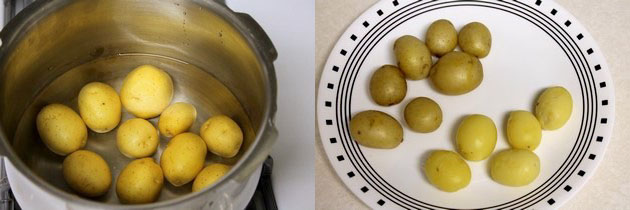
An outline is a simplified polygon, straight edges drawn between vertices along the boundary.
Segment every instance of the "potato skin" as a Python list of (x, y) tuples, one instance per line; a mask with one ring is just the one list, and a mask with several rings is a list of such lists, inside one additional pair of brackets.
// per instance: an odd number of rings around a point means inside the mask
[(389, 106), (397, 104), (401, 102), (404, 98), (406, 94), (407, 90), (407, 86), (406, 81), (403, 74), (396, 66), (388, 65), (384, 65), (374, 72), (371, 78), (369, 86), (370, 90), (370, 94), (373, 100), (378, 104), (382, 106)]
[(216, 155), (226, 158), (234, 157), (239, 151), (243, 141), (243, 134), (239, 125), (230, 118), (224, 115), (218, 115), (210, 118), (201, 126), (201, 135), (209, 151)]
[(561, 128), (570, 119), (573, 107), (573, 103), (571, 95), (564, 87), (556, 86), (545, 89), (543, 93), (538, 97), (535, 109), (535, 114), (537, 119), (538, 119), (543, 130), (555, 130)]
[(538, 156), (531, 151), (523, 149), (508, 149), (500, 152), (493, 156), (490, 162), (490, 174), (492, 179), (497, 182), (504, 185), (516, 187), (520, 186), (524, 186), (534, 181), (538, 176), (540, 172), (540, 160)]
[(367, 110), (369, 111), (364, 111), (357, 114), (350, 120), (350, 129), (351, 135), (355, 141), (364, 146), (373, 148), (384, 149), (389, 149), (397, 147), (403, 141), (403, 129), (398, 121), (386, 113), (374, 110)]
[(408, 35), (406, 35), (399, 38), (395, 41), (394, 48), (395, 56), (397, 59), (399, 67), (402, 71), (406, 78), (413, 80), (418, 80), (426, 78), (428, 76), (432, 63), (432, 59), (431, 54), (424, 42), (415, 37)]
[(86, 150), (78, 150), (67, 156), (64, 160), (62, 166), (63, 175), (66, 182), (74, 191), (83, 196), (88, 197), (95, 197), (103, 195), (108, 192), (112, 181), (110, 168), (105, 160), (99, 155), (93, 152)]
[(158, 116), (169, 104), (173, 96), (173, 83), (171, 78), (166, 72), (151, 65), (142, 65), (131, 71), (124, 79), (120, 93), (121, 102), (125, 109), (137, 117), (146, 119)]
[(455, 152), (444, 150), (437, 150), (432, 152), (431, 152), (424, 165), (424, 172), (430, 183), (439, 189), (446, 192), (454, 192), (464, 188), (470, 183), (471, 177), (471, 172), (467, 163)]
[(121, 119), (121, 103), (120, 98), (115, 90), (107, 84), (99, 82), (93, 82), (85, 85), (80, 91), (78, 97), (78, 102), (79, 112), (81, 117), (87, 126), (89, 128), (93, 131), (99, 133), (106, 133), (114, 129), (119, 123)]
[(154, 126), (147, 120), (140, 118), (134, 118), (126, 121), (118, 128), (116, 138), (118, 150), (127, 157), (132, 158), (141, 158), (150, 156), (155, 153), (159, 144), (159, 138), (158, 133)]
[(426, 43), (431, 53), (437, 56), (442, 56), (454, 50), (457, 45), (458, 41), (458, 37), (457, 32), (453, 24), (449, 21), (444, 19), (440, 19), (433, 22), (429, 27), (425, 35), (426, 39)]
[(167, 107), (162, 113), (159, 119), (158, 123), (158, 127), (161, 134), (167, 137), (172, 137), (180, 133), (187, 131), (192, 125), (195, 121), (197, 114), (197, 112), (194, 106), (190, 104), (182, 102), (177, 102)]
[(497, 131), (494, 122), (489, 118), (483, 115), (473, 114), (465, 117), (459, 125), (456, 136), (456, 144), (457, 150), (466, 160), (477, 161), (486, 159), (494, 150), (497, 140)]
[(521, 149), (525, 149), (533, 151), (538, 147), (541, 141), (542, 135), (542, 130), (539, 122), (535, 116), (531, 113), (527, 111), (517, 110), (519, 111), (512, 111), (509, 115), (506, 132), (508, 138), (508, 142), (512, 148)]
[(180, 186), (192, 181), (203, 167), (207, 151), (204, 141), (198, 135), (191, 133), (182, 133), (170, 140), (162, 154), (160, 160), (160, 164), (163, 171), (164, 175), (169, 182), (175, 186)]
[(86, 144), (88, 135), (86, 126), (80, 116), (73, 110), (71, 108), (61, 104), (51, 104), (44, 107), (38, 114), (36, 118), (36, 126), (40, 137), (45, 145), (53, 152), (61, 156), (65, 156), (84, 147)]
[(192, 191), (195, 192), (199, 191), (213, 184), (226, 174), (228, 173), (231, 168), (231, 166), (219, 163), (214, 163), (207, 166), (198, 174), (193, 183), (192, 187)]
[(453, 51), (441, 57), (432, 68), (430, 77), (433, 85), (439, 92), (448, 95), (461, 95), (469, 92), (477, 88), (481, 83), (483, 79), (483, 67), (479, 60), (475, 57), (466, 53), (457, 51)]
[(488, 28), (484, 24), (477, 22), (471, 22), (463, 27), (460, 31), (458, 38), (459, 45), (462, 51), (466, 52), (479, 58), (483, 58), (487, 56), (491, 49), (492, 41), (491, 34)]
[(116, 193), (121, 203), (126, 204), (142, 204), (155, 202), (159, 197), (164, 181), (163, 173), (160, 167), (151, 157), (132, 160), (119, 174), (116, 185)]
[(442, 111), (440, 107), (436, 102), (429, 98), (425, 97), (418, 97), (413, 100), (406, 105), (404, 112), (404, 116), (408, 126), (414, 131), (423, 133), (427, 133), (435, 131), (441, 125), (442, 119)]

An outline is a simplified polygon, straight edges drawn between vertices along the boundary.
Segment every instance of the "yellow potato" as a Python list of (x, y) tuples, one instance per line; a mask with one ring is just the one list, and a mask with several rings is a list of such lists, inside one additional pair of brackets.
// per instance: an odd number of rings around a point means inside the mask
[(72, 189), (82, 196), (91, 197), (95, 197), (103, 195), (108, 191), (112, 181), (110, 169), (106, 161), (99, 155), (93, 152), (86, 150), (78, 150), (67, 156), (64, 160), (62, 166), (63, 175), (66, 182)]
[(465, 187), (470, 183), (471, 177), (471, 171), (467, 163), (455, 152), (443, 150), (436, 150), (430, 154), (424, 165), (424, 172), (430, 183), (442, 191), (451, 192), (457, 191)]
[(99, 133), (105, 133), (111, 131), (119, 124), (121, 117), (121, 101), (116, 91), (110, 86), (104, 83), (97, 82), (93, 82), (84, 86), (79, 92), (78, 101), (79, 112), (83, 120), (87, 126), (89, 128), (93, 131)]
[(474, 115), (470, 115), (464, 118), (457, 129), (456, 142), (457, 151), (467, 160), (474, 161), (484, 160), (493, 152), (497, 141), (497, 131), (494, 122), (489, 118), (483, 115), (475, 114)]
[(239, 125), (230, 118), (224, 115), (219, 115), (210, 118), (201, 126), (201, 135), (209, 151), (218, 156), (226, 158), (234, 157), (238, 153), (243, 141), (243, 134)]
[(198, 174), (193, 183), (192, 190), (194, 193), (210, 186), (217, 181), (223, 176), (228, 173), (231, 168), (232, 167), (227, 165), (218, 163), (214, 163), (207, 166)]
[(400, 103), (404, 98), (406, 94), (407, 90), (407, 86), (406, 81), (403, 74), (396, 66), (388, 65), (384, 65), (374, 72), (371, 78), (369, 86), (371, 98), (378, 104), (384, 106), (389, 106)]
[(535, 109), (535, 113), (536, 117), (540, 123), (542, 129), (547, 130), (555, 130), (561, 128), (569, 119), (572, 113), (573, 105), (571, 94), (564, 88), (559, 86), (555, 86), (546, 89), (538, 98)]
[(434, 21), (429, 27), (425, 35), (426, 39), (426, 44), (429, 49), (433, 54), (438, 56), (442, 56), (449, 52), (453, 51), (457, 45), (458, 40), (457, 33), (456, 29), (450, 21), (443, 19), (439, 19), (441, 20)]
[(158, 127), (161, 134), (167, 137), (172, 137), (180, 133), (187, 131), (191, 127), (194, 122), (196, 118), (197, 114), (196, 110), (194, 106), (190, 104), (182, 102), (177, 102), (167, 107), (161, 115), (158, 122)]
[(430, 75), (431, 81), (434, 87), (440, 92), (447, 95), (459, 95), (467, 93), (473, 90), (479, 86), (483, 79), (483, 68), (478, 58), (466, 53), (457, 51), (453, 51), (441, 57), (433, 67), (432, 67)]
[(125, 109), (137, 117), (146, 119), (158, 116), (169, 104), (173, 96), (173, 83), (170, 76), (166, 72), (151, 65), (142, 65), (130, 72), (124, 79), (120, 93), (121, 102)]
[(169, 182), (175, 186), (181, 186), (193, 180), (203, 167), (207, 151), (206, 146), (202, 138), (192, 133), (183, 133), (172, 138), (161, 155), (160, 162), (164, 175)]
[(408, 35), (406, 35), (399, 38), (395, 41), (394, 48), (395, 55), (398, 61), (398, 65), (406, 77), (407, 78), (413, 80), (425, 79), (428, 75), (432, 64), (432, 59), (431, 54), (424, 42), (415, 37)]
[(534, 181), (538, 177), (540, 170), (540, 161), (537, 155), (529, 150), (521, 149), (511, 149), (502, 151), (493, 156), (490, 162), (490, 174), (493, 180), (504, 185), (517, 187), (526, 185)]
[(541, 141), (542, 134), (542, 130), (540, 124), (536, 118), (533, 114), (527, 111), (522, 111), (514, 111), (510, 113), (507, 123), (507, 132), (508, 141), (512, 148), (521, 149), (526, 149), (532, 151), (537, 148)]
[(87, 137), (87, 128), (80, 116), (73, 109), (61, 104), (50, 104), (43, 108), (38, 114), (36, 120), (36, 126), (40, 137), (45, 145), (53, 152), (59, 155), (65, 156), (84, 147), (86, 145)]
[(122, 154), (130, 158), (141, 158), (150, 156), (156, 152), (159, 142), (159, 138), (158, 133), (154, 126), (149, 121), (139, 118), (135, 118), (123, 122), (117, 131), (116, 140), (117, 138), (117, 147)]
[(124, 204), (138, 204), (151, 203), (157, 200), (160, 194), (163, 185), (164, 179), (162, 170), (159, 165), (155, 163), (153, 159), (149, 157), (149, 158), (136, 159), (128, 164), (119, 174), (116, 185), (116, 191), (119, 201)]
[(442, 121), (442, 111), (438, 104), (434, 101), (429, 98), (423, 97), (418, 97), (410, 102), (405, 108), (404, 113), (405, 120), (411, 129), (417, 132), (426, 133), (434, 131), (439, 127)]
[(389, 149), (397, 147), (403, 140), (403, 130), (399, 122), (388, 114), (379, 111), (372, 110), (364, 111), (357, 114), (350, 120), (350, 130), (352, 138), (360, 144), (367, 147), (382, 149)]
[(463, 51), (478, 57), (481, 58), (486, 57), (489, 53), (491, 48), (492, 42), (491, 34), (488, 28), (484, 24), (477, 22), (471, 22), (462, 28), (459, 33), (458, 40), (460, 47)]

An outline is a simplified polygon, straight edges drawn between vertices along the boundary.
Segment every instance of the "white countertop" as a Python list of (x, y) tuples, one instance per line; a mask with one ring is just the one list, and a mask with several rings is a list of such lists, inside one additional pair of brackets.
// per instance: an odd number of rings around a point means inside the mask
[[(561, 209), (620, 209), (627, 208), (630, 203), (630, 180), (628, 176), (630, 172), (630, 151), (630, 142), (623, 137), (630, 136), (630, 121), (624, 117), (630, 116), (630, 108), (627, 103), (630, 95), (630, 73), (627, 69), (630, 65), (630, 61), (627, 57), (630, 53), (630, 41), (627, 37), (630, 32), (630, 1), (614, 0), (599, 1), (575, 0), (555, 0), (575, 16), (588, 30), (596, 40), (607, 59), (614, 82), (616, 93), (616, 119), (613, 138), (608, 146), (604, 159), (594, 175), (581, 190), (578, 194), (565, 204)], [(318, 85), (323, 67), (332, 47), (339, 37), (357, 16), (377, 1), (375, 0), (347, 0), (343, 1), (321, 0), (316, 0), (316, 57), (316, 85)], [(316, 209), (363, 209), (368, 208), (345, 187), (330, 165), (324, 153), (320, 139), (318, 129), (316, 129), (315, 148), (315, 189)]]

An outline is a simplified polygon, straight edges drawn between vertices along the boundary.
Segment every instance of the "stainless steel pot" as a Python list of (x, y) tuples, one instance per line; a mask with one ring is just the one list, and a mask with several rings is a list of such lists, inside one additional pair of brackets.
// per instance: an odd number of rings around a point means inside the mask
[[(258, 24), (248, 15), (231, 11), (222, 1), (199, 0), (51, 0), (34, 2), (12, 19), (0, 33), (0, 152), (27, 180), (47, 193), (66, 202), (68, 208), (127, 209), (168, 209), (229, 208), (235, 197), (241, 194), (253, 171), (258, 168), (269, 153), (277, 134), (273, 122), (276, 106), (276, 80), (272, 62), (277, 55), (272, 43)], [(50, 103), (64, 103), (76, 109), (76, 96), (83, 85), (95, 81), (106, 82), (119, 91), (124, 75), (140, 64), (152, 64), (168, 72), (174, 80), (175, 94), (173, 101), (185, 101), (194, 104), (198, 111), (197, 121), (191, 130), (197, 133), (200, 126), (208, 117), (219, 113), (231, 116), (244, 130), (245, 142), (237, 157), (229, 159), (208, 155), (206, 162), (222, 162), (234, 165), (233, 170), (211, 188), (190, 194), (190, 184), (179, 188), (166, 183), (158, 202), (144, 205), (124, 206), (118, 203), (114, 187), (104, 196), (94, 199), (79, 198), (64, 182), (61, 171), (62, 157), (50, 152), (39, 139), (34, 123), (35, 116), (42, 107)], [(90, 132), (86, 148), (102, 155), (110, 165), (114, 181), (121, 169), (131, 160), (123, 156), (115, 147), (115, 130), (105, 135)], [(168, 139), (162, 137), (160, 147), (154, 157), (157, 161)], [(123, 112), (123, 120), (131, 118), (130, 114)]]

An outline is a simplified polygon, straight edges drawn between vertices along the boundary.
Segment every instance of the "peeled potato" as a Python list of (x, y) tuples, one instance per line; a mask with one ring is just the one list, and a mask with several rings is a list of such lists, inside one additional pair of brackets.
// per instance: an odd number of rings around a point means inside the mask
[(209, 151), (218, 156), (226, 158), (234, 157), (238, 153), (243, 141), (243, 134), (239, 125), (230, 118), (224, 115), (219, 115), (210, 118), (201, 126), (201, 135)]
[(438, 104), (430, 98), (422, 97), (418, 97), (411, 101), (405, 108), (404, 112), (404, 116), (405, 120), (410, 128), (416, 132), (427, 133), (434, 131), (439, 127), (442, 121), (442, 111)]
[(116, 185), (116, 193), (121, 203), (126, 204), (138, 204), (151, 203), (157, 200), (160, 194), (163, 185), (164, 179), (162, 170), (158, 164), (156, 164), (152, 158), (144, 158), (140, 159), (137, 159), (129, 163), (119, 174)]
[(161, 134), (167, 137), (172, 137), (180, 133), (187, 131), (191, 127), (194, 122), (196, 118), (197, 114), (196, 110), (194, 106), (190, 104), (181, 102), (177, 102), (167, 107), (161, 115), (158, 122), (158, 127)]
[(479, 58), (486, 57), (489, 53), (491, 48), (492, 42), (491, 34), (488, 28), (484, 24), (477, 22), (471, 22), (463, 27), (460, 31), (458, 38), (458, 42), (462, 50), (463, 51), (478, 57)]
[(494, 122), (489, 118), (483, 115), (476, 114), (465, 117), (459, 125), (456, 136), (456, 144), (457, 150), (466, 160), (477, 161), (486, 159), (494, 150), (497, 140), (497, 131)]
[(61, 104), (50, 104), (43, 108), (38, 114), (36, 120), (36, 125), (39, 135), (46, 146), (53, 152), (59, 155), (65, 156), (84, 147), (86, 145), (87, 137), (87, 128), (80, 116), (73, 109)]
[(228, 173), (231, 168), (232, 167), (227, 165), (218, 163), (214, 163), (207, 166), (198, 174), (193, 183), (192, 190), (194, 192), (196, 192), (210, 186), (218, 180), (223, 176)]
[(427, 46), (432, 53), (438, 56), (442, 56), (449, 52), (453, 51), (457, 45), (458, 40), (457, 33), (456, 29), (450, 21), (443, 19), (439, 19), (441, 20), (434, 21), (429, 27), (426, 33), (426, 42)]
[(542, 134), (542, 130), (540, 124), (536, 118), (533, 114), (527, 111), (520, 111), (512, 111), (509, 115), (506, 132), (507, 133), (508, 141), (512, 148), (521, 149), (527, 149), (531, 151), (535, 150), (541, 142)]
[(373, 100), (378, 104), (384, 106), (389, 106), (397, 104), (401, 102), (404, 98), (407, 92), (407, 86), (405, 78), (403, 74), (396, 66), (388, 65), (384, 65), (374, 72), (370, 80), (369, 86), (370, 94)]
[(137, 117), (146, 119), (155, 117), (161, 114), (164, 109), (168, 106), (173, 96), (173, 83), (170, 76), (166, 72), (151, 65), (142, 65), (130, 72), (124, 79), (120, 93), (121, 102), (125, 109)]
[(86, 150), (78, 150), (67, 156), (64, 160), (62, 166), (63, 175), (66, 182), (72, 189), (82, 196), (91, 197), (95, 197), (103, 195), (108, 191), (112, 181), (110, 169), (107, 163), (101, 156), (93, 152)]
[(478, 58), (466, 53), (457, 51), (453, 51), (441, 57), (431, 69), (430, 78), (433, 85), (439, 92), (448, 95), (459, 95), (467, 93), (477, 88), (481, 83), (483, 79), (483, 68), (481, 63)]
[(169, 182), (175, 186), (181, 186), (193, 180), (202, 169), (205, 159), (207, 151), (206, 146), (202, 138), (195, 134), (191, 133), (183, 133), (172, 138), (161, 155), (160, 162), (164, 175)]
[(350, 120), (350, 131), (352, 138), (360, 144), (367, 147), (382, 149), (389, 149), (397, 147), (403, 141), (403, 131), (402, 127), (398, 121), (389, 115), (383, 112), (372, 110), (364, 111), (357, 114)]
[(394, 48), (395, 55), (397, 59), (399, 67), (407, 78), (413, 80), (425, 79), (428, 75), (432, 64), (432, 59), (431, 54), (424, 42), (415, 37), (408, 35), (406, 35), (399, 38), (395, 41)]
[(571, 115), (573, 106), (572, 105), (572, 98), (570, 93), (564, 88), (559, 86), (556, 86), (545, 89), (544, 91), (538, 98), (535, 109), (535, 113), (536, 117), (539, 121), (542, 129), (547, 130), (555, 130), (561, 128), (569, 119)]
[(79, 112), (83, 120), (87, 126), (89, 128), (93, 131), (99, 133), (105, 133), (110, 131), (116, 127), (119, 123), (121, 118), (121, 101), (116, 91), (110, 86), (104, 83), (97, 82), (93, 82), (84, 86), (79, 93), (78, 98), (78, 102)]
[(509, 149), (498, 153), (490, 160), (490, 174), (493, 180), (504, 185), (517, 187), (526, 185), (534, 181), (538, 176), (540, 172), (540, 161), (537, 155), (529, 150), (521, 149)]
[(152, 154), (156, 152), (159, 142), (159, 138), (158, 133), (154, 126), (147, 120), (139, 118), (135, 118), (126, 121), (118, 128), (116, 138), (118, 149), (124, 155), (131, 158), (139, 158), (151, 156)]
[(457, 191), (465, 187), (470, 183), (471, 177), (471, 171), (467, 163), (455, 152), (443, 150), (432, 151), (424, 165), (424, 172), (430, 183), (442, 191), (451, 192)]

